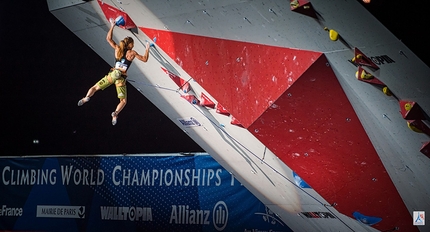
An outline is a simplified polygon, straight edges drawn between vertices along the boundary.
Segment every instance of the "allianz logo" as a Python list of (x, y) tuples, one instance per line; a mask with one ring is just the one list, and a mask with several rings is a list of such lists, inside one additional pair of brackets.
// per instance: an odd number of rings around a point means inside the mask
[(194, 224), (209, 225), (212, 220), (213, 225), (216, 230), (220, 231), (224, 230), (227, 225), (228, 221), (228, 207), (224, 201), (218, 201), (215, 205), (212, 210), (208, 209), (192, 209), (187, 205), (172, 205), (171, 213), (169, 223), (172, 224)]
[(1, 209), (0, 210), (0, 216), (22, 216), (23, 214), (23, 208), (17, 208), (7, 207), (7, 205), (2, 205)]

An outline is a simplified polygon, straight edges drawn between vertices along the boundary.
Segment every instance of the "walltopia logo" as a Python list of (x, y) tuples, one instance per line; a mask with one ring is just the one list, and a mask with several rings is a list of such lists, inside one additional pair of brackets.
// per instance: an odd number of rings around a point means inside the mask
[(152, 208), (148, 207), (127, 207), (101, 206), (100, 209), (101, 215), (101, 219), (104, 220), (119, 220), (140, 221), (152, 221)]
[(413, 225), (425, 225), (425, 211), (413, 211)]

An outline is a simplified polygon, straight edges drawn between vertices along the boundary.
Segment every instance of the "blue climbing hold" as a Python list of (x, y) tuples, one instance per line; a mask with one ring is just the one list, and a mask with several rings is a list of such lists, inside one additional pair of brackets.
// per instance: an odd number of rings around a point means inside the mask
[(293, 173), (294, 180), (297, 185), (302, 188), (311, 188), (311, 186), (309, 185), (294, 172)]
[(116, 26), (124, 26), (125, 25), (125, 21), (123, 17), (122, 16), (118, 16), (115, 20)]
[(383, 220), (381, 219), (383, 218), (367, 216), (360, 213), (356, 211), (353, 214), (353, 215), (356, 219), (364, 224), (371, 226), (376, 224)]

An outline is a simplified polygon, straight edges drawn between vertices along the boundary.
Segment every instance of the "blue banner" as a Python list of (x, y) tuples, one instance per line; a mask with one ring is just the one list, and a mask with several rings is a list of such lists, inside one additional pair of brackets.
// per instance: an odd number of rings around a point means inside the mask
[(184, 156), (97, 156), (73, 157), (0, 158), (0, 230), (75, 231), (292, 231), (282, 221), (244, 187), (227, 171), (208, 155)]

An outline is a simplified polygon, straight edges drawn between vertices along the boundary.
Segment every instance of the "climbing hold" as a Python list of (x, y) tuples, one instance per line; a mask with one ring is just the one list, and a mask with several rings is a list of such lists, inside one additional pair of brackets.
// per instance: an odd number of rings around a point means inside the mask
[(392, 92), (390, 90), (386, 85), (385, 88), (384, 86), (382, 90), (384, 94), (388, 96), (392, 96)]
[(120, 27), (125, 29), (129, 29), (136, 28), (136, 25), (126, 13), (122, 10), (110, 5), (105, 3), (102, 1), (97, 1), (103, 12), (107, 20), (111, 21), (111, 20), (115, 21), (115, 24)]
[(162, 67), (160, 68), (171, 78), (184, 93), (191, 91), (191, 86), (190, 86), (188, 81), (186, 81), (180, 77), (168, 70)]
[(411, 101), (401, 100), (399, 101), (400, 107), (400, 112), (405, 120), (425, 120), (426, 118), (421, 108), (418, 104), (418, 103)]
[(337, 31), (330, 29), (329, 29), (326, 27), (323, 29), (329, 32), (329, 36), (332, 41), (337, 41), (339, 39), (339, 35)]
[(410, 111), (412, 107), (412, 103), (408, 102), (407, 104), (406, 102), (404, 106), (405, 110)]
[(356, 73), (356, 78), (361, 81), (381, 86), (386, 86), (385, 84), (369, 72), (365, 71), (360, 65), (358, 68), (358, 70)]
[(423, 131), (417, 128), (413, 123), (413, 121), (407, 121), (407, 124), (409, 128), (410, 129), (415, 132), (419, 133), (423, 133)]
[(227, 116), (231, 115), (230, 114), (219, 102), (216, 107), (216, 111), (217, 113), (222, 114)]
[(350, 60), (354, 62), (355, 62), (357, 58), (358, 59), (361, 59), (363, 55), (361, 54), (359, 54), (355, 56)]
[(231, 118), (231, 122), (229, 122), (233, 125), (240, 126), (238, 127), (243, 127), (243, 126), (236, 118), (232, 117)]
[(337, 32), (334, 30), (329, 30), (329, 36), (332, 41), (337, 41), (339, 37), (338, 32)]
[(354, 57), (350, 60), (356, 64), (366, 66), (374, 69), (375, 70), (379, 69), (379, 67), (370, 59), (362, 52), (357, 48), (355, 48), (354, 51)]
[(200, 105), (203, 106), (210, 108), (215, 108), (215, 103), (211, 100), (202, 92), (201, 95), (200, 99), (201, 97)]
[[(301, 1), (295, 0), (290, 0), (290, 9), (295, 12), (306, 15), (307, 16), (312, 17), (316, 19), (318, 19), (318, 17), (314, 9), (313, 8), (311, 3), (307, 0), (299, 0)], [(275, 15), (275, 13), (272, 9), (272, 13), (274, 13)]]
[(424, 144), (423, 145), (420, 150), (420, 152), (427, 156), (429, 159), (430, 157), (430, 141)]
[(310, 188), (312, 187), (308, 184), (299, 176), (293, 171), (293, 177), (296, 184), (298, 186), (302, 188)]
[(180, 89), (185, 93), (187, 93), (191, 91), (191, 87), (189, 83), (190, 82), (185, 82), (181, 87), (180, 85)]
[(426, 135), (430, 136), (430, 129), (423, 121), (419, 120), (408, 120), (407, 123), (409, 128), (414, 131), (414, 132), (428, 134)]
[(292, 0), (290, 3), (290, 5), (291, 9), (295, 9), (299, 7), (300, 5), (298, 1), (299, 0)]
[(156, 44), (157, 37), (153, 37), (152, 42), (150, 42), (150, 47), (155, 47), (155, 42)]
[(190, 94), (185, 94), (187, 95), (182, 95), (180, 96), (189, 102), (193, 104), (197, 104), (195, 105), (199, 104), (199, 101), (194, 95)]
[(356, 212), (353, 213), (353, 216), (359, 221), (364, 224), (371, 226), (380, 222), (381, 220), (382, 222), (382, 218), (376, 217), (367, 216), (356, 211)]
[(125, 21), (123, 17), (122, 16), (118, 16), (115, 20), (116, 27), (117, 26), (124, 26), (125, 25)]
[(367, 80), (373, 79), (375, 77), (372, 74), (368, 73), (364, 70), (362, 70), (360, 74), (358, 70), (356, 73), (356, 78), (359, 79), (359, 78)]

